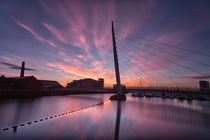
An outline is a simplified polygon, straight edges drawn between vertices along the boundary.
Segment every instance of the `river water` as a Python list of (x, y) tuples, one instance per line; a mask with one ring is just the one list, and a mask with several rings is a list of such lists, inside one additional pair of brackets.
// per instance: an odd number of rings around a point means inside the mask
[(89, 95), (79, 95), (57, 96), (51, 96), (29, 99), (15, 99), (5, 100), (0, 102), (0, 139), (61, 139), (113, 139), (118, 137), (120, 139), (206, 139), (210, 140), (210, 102), (206, 101), (193, 101), (189, 102), (186, 100), (154, 98), (135, 98), (128, 94), (125, 102), (110, 101), (108, 100), (111, 94), (91, 94)]

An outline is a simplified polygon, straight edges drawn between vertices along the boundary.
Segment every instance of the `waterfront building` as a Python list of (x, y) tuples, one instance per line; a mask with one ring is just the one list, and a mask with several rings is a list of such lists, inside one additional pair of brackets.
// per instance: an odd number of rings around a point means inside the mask
[(44, 80), (38, 80), (41, 84), (43, 89), (45, 90), (50, 89), (59, 88), (63, 88), (62, 84), (61, 86), (60, 83), (56, 81)]
[(59, 88), (63, 88), (57, 81), (43, 80), (37, 80), (37, 78), (32, 75), (33, 76), (16, 77), (9, 77), (1, 76), (0, 79), (0, 89), (33, 89), (37, 90), (42, 89), (48, 89)]
[(90, 78), (86, 78), (84, 79), (77, 80), (73, 80), (73, 82), (69, 83), (67, 83), (67, 88), (81, 88), (90, 89), (95, 88), (93, 89), (98, 88), (104, 88), (104, 79), (102, 78), (97, 79), (99, 80), (95, 80)]
[(16, 77), (9, 77), (1, 76), (0, 79), (0, 89), (41, 89), (42, 87), (41, 83), (33, 76)]

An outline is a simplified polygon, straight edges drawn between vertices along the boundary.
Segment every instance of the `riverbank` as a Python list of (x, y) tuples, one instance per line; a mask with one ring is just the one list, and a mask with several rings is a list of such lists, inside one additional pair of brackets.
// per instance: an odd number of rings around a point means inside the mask
[(21, 89), (0, 89), (0, 99), (11, 98), (29, 98), (33, 97), (48, 96), (63, 96), (68, 95), (85, 94), (98, 94), (115, 93), (116, 91), (112, 89), (71, 89), (63, 88), (61, 89), (55, 89), (43, 90), (39, 90)]
[(135, 97), (141, 97), (139, 98), (145, 97), (149, 98), (154, 97), (159, 97), (165, 99), (165, 98), (172, 99), (187, 100), (191, 101), (193, 100), (206, 101), (210, 101), (210, 96), (209, 94), (199, 93), (174, 93), (158, 92), (140, 92), (138, 93), (133, 93), (132, 96)]

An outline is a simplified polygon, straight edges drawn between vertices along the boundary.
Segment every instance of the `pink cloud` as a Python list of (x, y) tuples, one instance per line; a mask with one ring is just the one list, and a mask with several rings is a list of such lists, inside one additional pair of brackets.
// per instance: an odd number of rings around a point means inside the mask
[(65, 72), (69, 72), (68, 73), (76, 75), (80, 77), (95, 77), (95, 75), (92, 71), (88, 70), (84, 70), (79, 68), (79, 67), (70, 66), (70, 65), (67, 66), (62, 64), (58, 64), (58, 67), (65, 71)]
[(35, 39), (44, 43), (46, 43), (51, 46), (55, 48), (58, 48), (53, 41), (49, 40), (46, 39), (42, 37), (31, 28), (25, 25), (18, 21), (15, 21), (18, 25), (26, 30), (32, 34)]
[(56, 65), (49, 62), (47, 62), (46, 65), (52, 67), (56, 67)]
[[(85, 20), (84, 19), (84, 15), (81, 14), (82, 10), (77, 7), (73, 6), (71, 2), (67, 1), (66, 1), (62, 3), (52, 2), (51, 5), (49, 5), (43, 1), (41, 1), (41, 4), (44, 8), (46, 10), (54, 17), (55, 16), (59, 16), (60, 20), (63, 22), (67, 23), (67, 25), (65, 28), (58, 30), (54, 27), (51, 25), (44, 23), (45, 27), (57, 38), (61, 41), (65, 43), (67, 43), (66, 38), (68, 38), (68, 43), (81, 48), (87, 51), (88, 53), (88, 48), (92, 47), (91, 46), (86, 40), (88, 40), (88, 36), (83, 33), (88, 32), (89, 32), (87, 29)], [(56, 8), (56, 13), (55, 11)]]
[[(57, 64), (46, 63), (46, 65), (50, 66), (51, 67), (55, 68), (55, 67), (67, 73), (63, 76), (68, 80), (65, 81), (70, 82), (70, 80), (74, 80), (84, 78), (94, 78), (92, 79), (104, 78), (105, 80), (105, 85), (108, 86), (112, 86), (115, 81), (114, 76), (114, 72), (110, 70), (107, 70), (102, 64), (102, 62), (96, 62), (92, 64), (89, 65), (97, 65), (97, 66), (93, 68), (92, 66), (88, 68), (84, 69), (79, 68), (81, 67), (85, 67), (81, 65), (79, 66), (66, 65), (61, 63)], [(70, 76), (67, 75), (69, 74)]]
[(14, 72), (2, 71), (1, 70), (0, 75), (3, 75), (7, 77), (18, 77), (20, 75)]
[(84, 55), (76, 55), (76, 57), (80, 58), (84, 58)]
[(0, 56), (0, 60), (1, 59), (5, 61), (11, 62), (14, 61), (10, 58), (5, 56)]
[[(57, 38), (62, 41), (66, 43), (68, 37), (68, 43), (74, 46), (80, 47), (81, 48), (85, 50), (89, 58), (91, 58), (89, 50), (94, 46), (98, 49), (99, 48), (101, 48), (108, 34), (111, 40), (111, 20), (116, 18), (115, 17), (115, 1), (107, 1), (103, 3), (105, 4), (101, 4), (95, 3), (98, 5), (90, 4), (86, 5), (86, 7), (81, 6), (81, 3), (76, 1), (65, 1), (61, 3), (62, 2), (53, 1), (50, 5), (46, 2), (44, 1), (40, 1), (40, 2), (43, 7), (50, 15), (63, 23), (65, 23), (65, 27), (61, 28), (58, 30), (54, 27), (52, 25), (46, 24), (45, 25), (51, 32)], [(127, 32), (131, 32), (135, 26), (133, 25), (127, 25), (126, 23), (126, 27), (123, 27), (122, 30)], [(89, 13), (86, 12), (87, 9)], [(103, 16), (105, 18), (100, 18)], [(108, 8), (109, 10), (106, 9)], [(106, 12), (103, 11), (105, 10)]]
[(43, 25), (51, 32), (53, 36), (59, 40), (64, 43), (68, 43), (67, 42), (65, 38), (61, 32), (53, 26), (49, 24), (43, 22)]

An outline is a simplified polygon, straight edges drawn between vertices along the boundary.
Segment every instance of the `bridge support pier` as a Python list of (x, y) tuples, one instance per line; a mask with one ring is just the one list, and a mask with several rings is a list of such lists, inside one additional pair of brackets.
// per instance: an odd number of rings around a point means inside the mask
[(125, 94), (115, 94), (117, 95), (112, 95), (110, 98), (110, 100), (116, 100), (121, 101), (122, 100), (126, 100), (126, 98)]
[(110, 98), (110, 100), (116, 100), (121, 101), (122, 100), (126, 100), (126, 94), (125, 96), (126, 92), (125, 86), (123, 86), (121, 85), (119, 90), (119, 87), (116, 95), (112, 95)]

